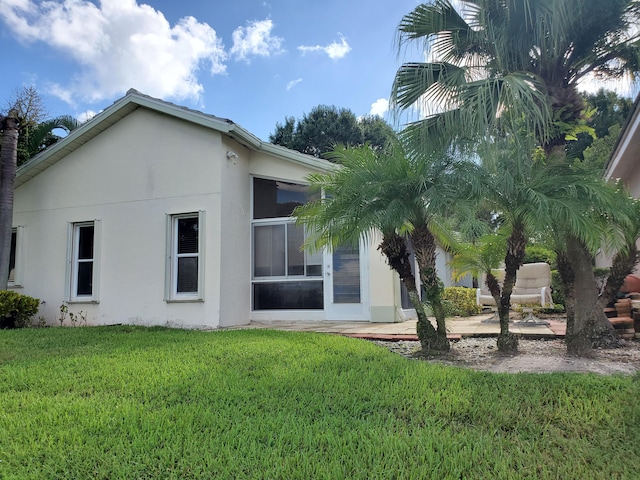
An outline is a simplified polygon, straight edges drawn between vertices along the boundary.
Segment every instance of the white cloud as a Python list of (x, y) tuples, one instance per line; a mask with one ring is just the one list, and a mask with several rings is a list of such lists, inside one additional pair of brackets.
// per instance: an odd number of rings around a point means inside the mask
[(302, 78), (298, 78), (298, 79), (288, 82), (286, 89), (288, 91), (290, 90), (298, 84), (304, 80)]
[(331, 59), (338, 59), (342, 58), (351, 51), (351, 48), (344, 37), (340, 34), (340, 42), (332, 42), (331, 44), (324, 46), (317, 45), (315, 46), (308, 46), (302, 45), (296, 48), (304, 53), (315, 52), (323, 52), (327, 54)]
[(38, 2), (34, 0), (0, 0), (0, 17), (20, 40), (30, 42), (44, 42), (80, 65), (79, 73), (73, 76), (68, 85), (54, 85), (50, 90), (69, 103), (75, 98), (96, 101), (122, 94), (131, 86), (153, 96), (198, 100), (203, 90), (196, 76), (202, 66), (207, 65), (211, 75), (225, 73), (226, 52), (215, 31), (208, 24), (198, 22), (194, 17), (183, 17), (172, 27), (162, 13), (147, 5), (139, 5), (136, 0), (112, 0), (99, 2), (99, 6), (87, 0), (71, 0)]
[(70, 105), (74, 105), (75, 103), (73, 99), (73, 89), (66, 88), (56, 83), (47, 83), (45, 89), (46, 92), (62, 100)]
[(237, 60), (244, 60), (248, 61), (250, 56), (259, 56), (268, 57), (273, 54), (277, 54), (283, 52), (282, 47), (283, 39), (276, 36), (272, 36), (273, 22), (269, 19), (251, 22), (245, 27), (239, 27), (232, 33), (233, 45), (230, 52)]
[(383, 98), (379, 98), (371, 105), (370, 114), (380, 116), (382, 117), (388, 111), (389, 107), (389, 103), (388, 99)]
[(76, 114), (76, 117), (79, 122), (83, 123), (89, 121), (99, 113), (92, 110), (87, 110), (87, 111)]

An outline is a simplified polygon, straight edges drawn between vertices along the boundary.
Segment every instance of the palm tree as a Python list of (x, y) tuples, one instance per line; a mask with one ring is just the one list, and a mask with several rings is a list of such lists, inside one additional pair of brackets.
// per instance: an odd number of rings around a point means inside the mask
[(35, 128), (29, 127), (30, 123), (26, 120), (26, 125), (22, 125), (15, 109), (12, 109), (6, 117), (0, 115), (0, 130), (2, 130), (2, 143), (0, 149), (0, 290), (6, 290), (9, 272), (13, 210), (14, 184), (17, 167), (25, 162), (38, 153), (60, 139), (52, 133), (56, 129), (61, 129), (69, 133), (79, 127), (81, 123), (76, 119), (70, 116), (62, 116), (39, 123)]
[(25, 128), (21, 133), (24, 137), (24, 141), (26, 149), (25, 158), (19, 160), (19, 165), (24, 163), (37, 154), (58, 141), (61, 138), (54, 134), (54, 130), (64, 130), (67, 135), (82, 125), (82, 123), (72, 116), (64, 115), (37, 124), (34, 128)]
[(17, 166), (18, 122), (12, 115), (7, 116), (0, 116), (0, 128), (2, 131), (2, 143), (0, 153), (0, 290), (6, 290), (9, 274), (10, 253), (11, 245), (13, 210), (14, 184)]
[[(567, 315), (567, 342), (587, 351), (597, 336), (599, 346), (619, 345), (611, 324), (607, 321), (586, 325), (594, 332), (590, 335), (580, 335), (575, 320), (592, 314), (589, 308), (601, 313), (606, 305), (614, 299), (626, 276), (633, 270), (638, 260), (636, 242), (640, 235), (640, 220), (638, 202), (632, 200), (627, 193), (610, 184), (608, 199), (603, 205), (601, 196), (589, 206), (588, 199), (583, 204), (583, 210), (579, 212), (590, 226), (591, 237), (568, 234), (569, 229), (562, 220), (554, 221), (553, 230), (557, 265), (564, 292)], [(601, 291), (596, 281), (592, 266), (592, 253), (601, 248), (614, 254), (606, 283)], [(579, 300), (578, 292), (587, 292), (592, 300), (589, 304)]]
[[(336, 246), (345, 242), (356, 243), (361, 237), (372, 238), (379, 232), (383, 235), (379, 247), (389, 264), (399, 275), (418, 314), (418, 335), (424, 350), (449, 348), (444, 315), (440, 297), (442, 287), (435, 270), (436, 239), (445, 240), (439, 229), (439, 214), (448, 207), (454, 194), (453, 181), (448, 178), (459, 168), (449, 157), (435, 156), (419, 159), (410, 159), (397, 141), (379, 153), (368, 146), (349, 149), (338, 147), (330, 156), (342, 167), (330, 173), (310, 175), (311, 188), (325, 192), (325, 197), (297, 209), (294, 214), (311, 232), (309, 247)], [(426, 317), (416, 286), (415, 279), (410, 262), (407, 238), (413, 248), (418, 261), (421, 279), (426, 291), (425, 301), (433, 310), (437, 325), (436, 331)]]
[[(531, 132), (547, 157), (563, 162), (567, 136), (577, 131), (585, 106), (577, 90), (580, 81), (590, 74), (612, 77), (638, 72), (639, 46), (637, 29), (632, 28), (640, 19), (640, 2), (636, 0), (578, 0), (571, 2), (560, 0), (466, 0), (458, 3), (462, 8), (458, 11), (450, 0), (437, 0), (419, 6), (403, 18), (398, 28), (400, 45), (422, 39), (429, 62), (404, 64), (396, 73), (391, 99), (399, 111), (413, 108), (417, 102), (434, 107), (426, 117), (408, 126), (404, 134), (418, 151), (424, 143), (439, 139), (444, 143), (455, 142), (459, 148), (485, 138), (489, 132)], [(575, 319), (575, 331), (568, 336), (567, 347), (574, 353), (584, 353), (585, 341), (571, 345), (571, 338), (594, 338), (599, 330), (595, 325), (606, 321), (604, 314), (596, 311), (595, 301), (589, 292), (575, 289), (576, 303), (586, 306)], [(583, 248), (586, 240), (569, 228), (565, 244), (570, 246), (568, 268), (575, 264), (575, 275), (584, 275), (581, 265), (588, 263), (589, 251)]]
[(636, 242), (640, 235), (640, 200), (635, 200), (629, 205), (630, 209), (628, 217), (623, 219), (621, 230), (623, 244), (617, 250), (613, 257), (608, 277), (601, 296), (600, 303), (603, 308), (616, 300), (616, 295), (622, 286), (626, 277), (635, 267), (640, 259), (640, 253)]
[[(377, 194), (385, 179), (381, 167), (387, 171), (397, 169), (397, 162), (380, 162), (379, 158), (370, 147), (366, 146), (348, 150), (340, 146), (334, 153), (334, 157), (343, 167), (330, 172), (308, 175), (311, 190), (324, 195), (296, 209), (293, 214), (297, 219), (297, 223), (305, 225), (309, 234), (305, 248), (316, 250), (325, 247), (334, 248), (343, 244), (357, 245), (360, 239), (371, 240), (381, 233), (381, 239), (378, 248), (385, 256), (391, 268), (398, 273), (418, 316), (417, 332), (424, 351), (441, 347), (436, 330), (428, 320), (417, 289), (406, 236), (399, 231), (398, 226), (404, 226), (404, 215), (399, 215), (396, 209), (387, 209), (388, 205), (385, 198)], [(394, 186), (390, 181), (388, 186)]]
[[(387, 204), (387, 209), (395, 209), (403, 220), (419, 269), (419, 275), (424, 292), (424, 302), (431, 307), (436, 320), (438, 337), (441, 343), (448, 345), (446, 334), (445, 314), (441, 299), (444, 287), (436, 272), (436, 250), (437, 244), (447, 247), (453, 242), (443, 218), (447, 213), (452, 211), (456, 205), (464, 203), (461, 198), (471, 198), (472, 189), (478, 191), (479, 185), (476, 165), (470, 162), (464, 162), (454, 156), (433, 152), (409, 159), (400, 144), (394, 144), (390, 149), (397, 165), (396, 169), (389, 171), (379, 170), (386, 175), (382, 180), (381, 190), (377, 193)], [(389, 160), (383, 156), (379, 160), (384, 162)]]
[[(563, 224), (572, 224), (574, 229), (586, 235), (594, 232), (590, 219), (587, 223), (594, 193), (611, 200), (610, 207), (616, 207), (614, 190), (608, 187), (599, 177), (584, 175), (582, 171), (573, 169), (565, 164), (548, 164), (543, 157), (532, 160), (530, 153), (520, 147), (524, 145), (524, 141), (516, 142), (506, 139), (495, 138), (490, 142), (479, 146), (478, 151), (485, 173), (482, 208), (490, 207), (500, 227), (493, 236), (482, 237), (476, 246), (458, 251), (454, 263), (455, 269), (460, 273), (468, 272), (473, 274), (484, 273), (487, 285), (496, 302), (500, 324), (500, 334), (498, 338), (498, 350), (505, 352), (517, 351), (517, 338), (509, 333), (509, 319), (510, 301), (518, 269), (522, 264), (528, 239), (533, 232), (545, 232), (553, 221)], [(492, 272), (500, 262), (504, 263), (505, 273), (501, 288)], [(503, 245), (501, 262), (496, 261), (496, 248)], [(601, 232), (594, 236), (596, 242), (601, 238)]]

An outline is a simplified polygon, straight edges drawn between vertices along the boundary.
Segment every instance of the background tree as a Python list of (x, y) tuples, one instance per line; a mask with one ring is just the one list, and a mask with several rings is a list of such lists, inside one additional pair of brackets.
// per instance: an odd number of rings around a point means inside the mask
[(376, 149), (382, 149), (396, 133), (382, 118), (375, 116), (368, 116), (358, 119), (350, 110), (333, 106), (320, 105), (313, 108), (309, 114), (304, 114), (302, 118), (296, 121), (294, 117), (286, 117), (284, 124), (277, 123), (275, 132), (269, 135), (269, 142), (318, 157), (333, 150), (338, 144), (346, 147), (362, 145), (368, 143)]
[(274, 144), (284, 146), (288, 148), (294, 149), (296, 121), (294, 117), (286, 117), (284, 124), (277, 123), (275, 132), (269, 135), (269, 141)]
[[(433, 106), (427, 117), (408, 126), (402, 133), (417, 150), (436, 141), (455, 144), (459, 151), (484, 139), (488, 132), (532, 132), (549, 162), (566, 162), (567, 139), (584, 130), (586, 105), (578, 91), (579, 82), (592, 73), (606, 78), (638, 73), (640, 45), (636, 26), (640, 20), (640, 6), (638, 0), (578, 0), (571, 2), (560, 0), (485, 0), (457, 2), (460, 12), (450, 0), (436, 0), (431, 3), (419, 6), (403, 18), (399, 26), (400, 45), (422, 39), (429, 62), (403, 64), (397, 72), (392, 93), (392, 105), (403, 111), (418, 104)], [(566, 338), (570, 353), (586, 353), (601, 334), (606, 335), (611, 328), (603, 312), (597, 312), (597, 300), (587, 288), (572, 289), (577, 309)], [(594, 274), (583, 267), (592, 262), (586, 240), (571, 228), (565, 230), (568, 261), (562, 267), (574, 268), (575, 285), (595, 284)]]
[(32, 86), (23, 86), (14, 90), (8, 100), (6, 101), (4, 110), (6, 113), (11, 112), (11, 117), (17, 119), (19, 135), (18, 139), (17, 164), (22, 165), (32, 156), (29, 147), (31, 132), (36, 129), (38, 124), (46, 119), (49, 114), (44, 104), (44, 100), (37, 90)]
[(62, 116), (49, 120), (45, 120), (47, 114), (42, 97), (34, 87), (23, 87), (15, 90), (7, 102), (6, 113), (0, 116), (0, 132), (1, 136), (0, 149), (0, 290), (6, 290), (8, 281), (11, 245), (13, 210), (14, 186), (17, 167), (27, 162), (30, 158), (54, 143), (61, 138), (53, 133), (55, 129), (63, 129), (68, 133), (81, 125), (75, 118), (68, 116)]
[(372, 146), (376, 151), (383, 148), (396, 138), (396, 133), (390, 125), (379, 116), (375, 115), (366, 115), (358, 119), (358, 125), (361, 129), (363, 134), (363, 142)]
[(607, 135), (593, 139), (589, 146), (585, 148), (582, 154), (583, 158), (582, 162), (576, 159), (575, 163), (591, 171), (602, 171), (610, 157), (621, 133), (622, 129), (620, 125), (615, 124), (610, 127)]
[(76, 129), (82, 124), (72, 116), (62, 116), (49, 119), (49, 114), (44, 104), (44, 100), (38, 91), (32, 86), (16, 88), (7, 101), (4, 109), (5, 114), (15, 118), (18, 124), (17, 166), (21, 166), (34, 156), (61, 139), (55, 132), (60, 129), (67, 134)]
[[(595, 94), (584, 94), (584, 100), (587, 106), (587, 110), (591, 112), (585, 123), (594, 130), (592, 134), (585, 132), (579, 133), (576, 140), (567, 143), (567, 159), (575, 159), (584, 160), (585, 150), (591, 146), (599, 139), (614, 136), (614, 143), (631, 110), (633, 103), (631, 99), (619, 96), (614, 92), (601, 89)], [(600, 168), (605, 164), (603, 163)]]

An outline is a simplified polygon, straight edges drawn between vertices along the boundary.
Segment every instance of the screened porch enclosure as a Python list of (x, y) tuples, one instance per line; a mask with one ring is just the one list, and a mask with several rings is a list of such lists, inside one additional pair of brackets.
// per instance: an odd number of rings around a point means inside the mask
[(359, 247), (338, 247), (331, 253), (319, 251), (313, 252), (301, 249), (307, 236), (304, 227), (296, 225), (291, 216), (294, 208), (311, 200), (307, 186), (288, 182), (257, 178), (253, 178), (252, 255), (252, 307), (254, 311), (267, 310), (323, 310), (327, 302), (338, 304), (361, 304), (361, 276)]

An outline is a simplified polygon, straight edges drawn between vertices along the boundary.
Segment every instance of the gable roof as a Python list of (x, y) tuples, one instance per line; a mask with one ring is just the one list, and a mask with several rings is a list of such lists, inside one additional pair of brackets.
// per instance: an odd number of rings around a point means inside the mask
[(640, 156), (640, 96), (639, 94), (634, 103), (620, 135), (615, 145), (612, 153), (605, 167), (604, 177), (608, 180), (614, 178), (626, 178), (636, 165)]
[(207, 128), (220, 132), (224, 135), (235, 140), (250, 150), (258, 152), (264, 152), (294, 163), (305, 165), (315, 170), (325, 171), (337, 167), (330, 162), (280, 146), (265, 142), (230, 120), (187, 108), (143, 94), (134, 89), (129, 89), (125, 95), (87, 122), (53, 145), (31, 159), (17, 170), (15, 184), (16, 188), (23, 184), (63, 158), (138, 108), (144, 108), (158, 112)]

